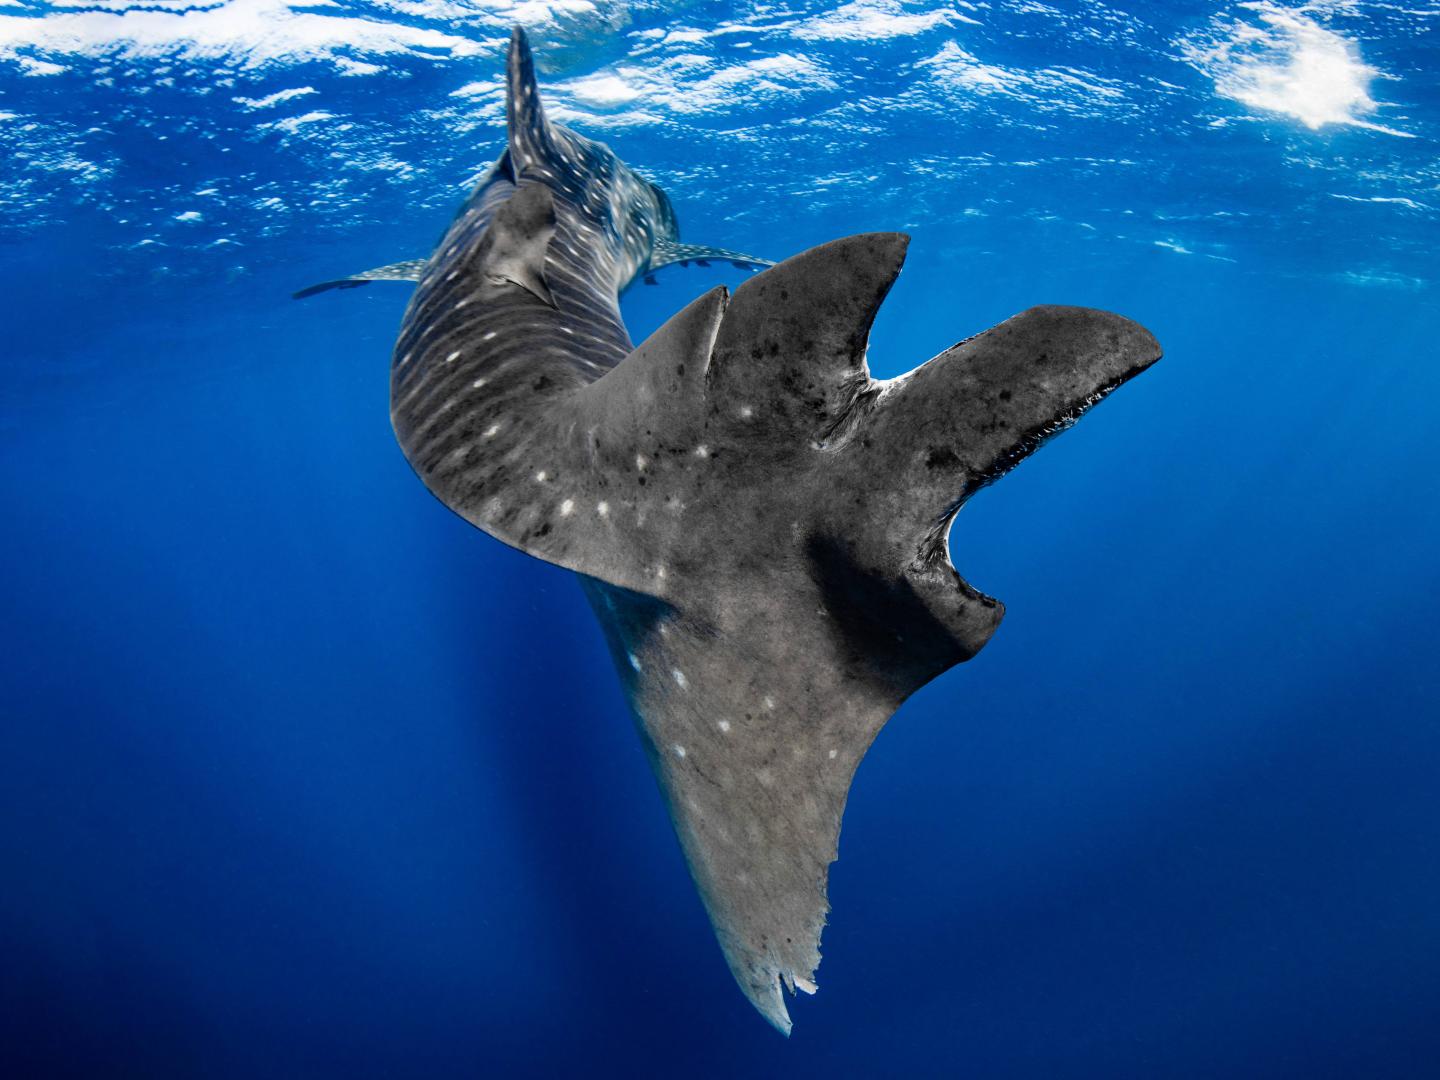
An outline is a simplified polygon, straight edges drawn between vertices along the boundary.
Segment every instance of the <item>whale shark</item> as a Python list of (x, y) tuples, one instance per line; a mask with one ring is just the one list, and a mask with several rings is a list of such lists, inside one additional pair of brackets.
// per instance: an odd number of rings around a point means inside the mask
[(865, 358), (871, 325), (904, 262), (908, 237), (886, 231), (839, 238), (772, 265), (735, 288), (705, 291), (635, 347), (620, 318), (620, 292), (661, 265), (715, 257), (760, 267), (764, 259), (681, 242), (670, 200), (602, 145), (546, 119), (525, 34), (514, 31), (507, 56), (507, 144), (428, 258), (325, 283), (301, 294), (385, 279), (415, 282), (391, 364), (391, 420), (401, 450), (423, 483), (447, 507), (490, 536), (577, 574), (601, 626), (688, 865), (730, 970), (751, 1003), (783, 1034), (791, 1031), (785, 991), (815, 993), (830, 868), (853, 775), (875, 736), (909, 694), (982, 649), (1001, 621), (1004, 605), (967, 584), (951, 564), (948, 534), (959, 507), (1160, 357), (1157, 341), (1137, 323), (1102, 310), (1035, 306), (888, 381), (872, 378)]

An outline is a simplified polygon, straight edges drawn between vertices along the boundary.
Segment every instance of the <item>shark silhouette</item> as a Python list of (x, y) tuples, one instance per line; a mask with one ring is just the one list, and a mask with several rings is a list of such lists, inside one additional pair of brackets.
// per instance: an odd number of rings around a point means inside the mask
[(626, 285), (665, 263), (715, 257), (758, 266), (753, 256), (681, 244), (669, 200), (600, 145), (545, 119), (524, 32), (514, 31), (508, 59), (508, 144), (428, 259), (338, 280), (298, 294), (388, 278), (419, 281), (394, 352), (390, 389), (393, 429), (414, 471), (445, 505), (495, 538), (578, 574), (607, 639), (685, 855), (733, 975), (756, 1008), (784, 1034), (791, 1025), (781, 987), (814, 993), (829, 874), (851, 778), (875, 735), (909, 694), (982, 648), (1001, 621), (1003, 605), (966, 584), (949, 562), (948, 532), (959, 506), (1160, 356), (1150, 333), (1118, 315), (1076, 307), (1037, 306), (957, 345), (898, 379), (872, 380), (864, 359), (871, 322), (903, 263), (908, 238), (892, 232), (850, 236), (804, 252), (728, 291), (704, 293), (635, 349), (622, 324), (617, 297)]

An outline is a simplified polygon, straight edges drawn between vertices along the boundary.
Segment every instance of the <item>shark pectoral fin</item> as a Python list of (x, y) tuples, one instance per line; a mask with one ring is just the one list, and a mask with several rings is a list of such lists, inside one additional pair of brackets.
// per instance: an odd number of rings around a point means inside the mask
[(476, 252), (477, 268), (494, 285), (509, 283), (518, 286), (553, 308), (556, 304), (545, 275), (545, 264), (549, 245), (556, 229), (553, 194), (544, 183), (522, 183), (496, 211)]
[(666, 266), (693, 261), (705, 266), (708, 260), (727, 261), (739, 268), (757, 270), (776, 265), (773, 261), (731, 250), (713, 246), (661, 239), (656, 242), (647, 269), (653, 271)]
[(292, 294), (292, 299), (302, 299), (333, 289), (346, 289), (359, 287), (377, 281), (390, 281), (414, 283), (419, 281), (427, 260), (422, 259), (404, 261), (375, 268), (358, 273), (345, 278), (319, 283), (300, 290)]
[(908, 237), (898, 233), (873, 233), (847, 237), (808, 250), (744, 283), (735, 293), (716, 340), (710, 374), (710, 393), (715, 397), (743, 403), (755, 417), (808, 433), (818, 441), (843, 421), (869, 379), (865, 356), (870, 327), (904, 260)]

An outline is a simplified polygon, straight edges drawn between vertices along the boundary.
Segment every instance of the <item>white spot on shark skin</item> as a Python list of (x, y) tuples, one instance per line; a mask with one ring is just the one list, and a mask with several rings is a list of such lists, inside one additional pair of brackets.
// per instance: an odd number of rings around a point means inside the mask
[(479, 389), (486, 385), (488, 380), (482, 376), (471, 383), (473, 389)]
[(502, 426), (498, 423), (493, 424), (484, 432), (482, 437), (488, 440), (494, 437), (499, 431)]
[(629, 663), (636, 672), (641, 672), (643, 669), (640, 661), (634, 653), (629, 653), (627, 656)]
[(497, 335), (498, 331), (491, 331), (482, 336), (482, 341), (488, 341), (494, 339)]
[(609, 503), (602, 501), (597, 504), (597, 513), (602, 517), (607, 517), (609, 513)]
[(838, 755), (838, 749), (830, 749), (828, 752), (828, 758), (834, 760)]
[(767, 695), (763, 700), (764, 707), (768, 710), (775, 710), (775, 702), (773, 698)]
[(688, 688), (688, 680), (681, 669), (672, 669), (672, 676), (677, 685), (683, 689)]
[(707, 458), (711, 455), (708, 446), (701, 444), (695, 448), (694, 455), (701, 458)]
[(683, 759), (688, 755), (685, 747), (679, 744), (674, 744), (672, 748), (677, 757)]
[(754, 415), (754, 410), (752, 406), (748, 405), (742, 405), (739, 409), (739, 416), (743, 419), (751, 419)]
[(573, 511), (574, 507), (574, 503), (572, 499), (565, 499), (561, 504), (559, 509), (562, 516), (569, 516)]
[(722, 733), (728, 733), (731, 729), (731, 725), (729, 721), (723, 719), (718, 722), (717, 726)]
[(461, 354), (461, 350), (455, 350), (449, 353), (445, 359), (445, 364), (453, 363)]
[(534, 475), (537, 482), (544, 482), (548, 480), (549, 476), (548, 472), (544, 470), (540, 470)]
[(635, 465), (638, 470), (642, 471), (646, 469), (648, 462), (646, 458), (642, 455), (637, 454), (635, 460)]

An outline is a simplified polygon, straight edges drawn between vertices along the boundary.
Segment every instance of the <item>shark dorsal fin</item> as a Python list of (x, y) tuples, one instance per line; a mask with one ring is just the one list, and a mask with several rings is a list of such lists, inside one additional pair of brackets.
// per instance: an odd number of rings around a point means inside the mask
[(507, 148), (510, 172), (517, 183), (533, 164), (549, 160), (553, 153), (555, 140), (541, 101), (535, 74), (533, 55), (524, 31), (516, 28), (512, 33), (508, 59), (506, 104), (507, 118)]

